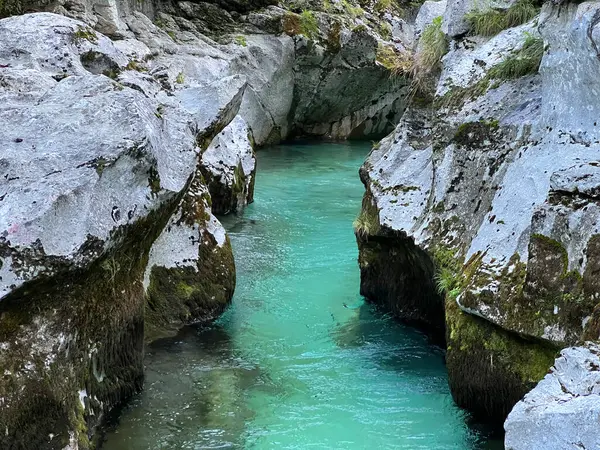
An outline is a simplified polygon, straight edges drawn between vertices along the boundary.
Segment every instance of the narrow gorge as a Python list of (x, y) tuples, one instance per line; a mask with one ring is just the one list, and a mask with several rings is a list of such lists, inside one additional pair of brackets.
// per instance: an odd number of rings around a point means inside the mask
[(392, 0), (211, 0), (0, 0), (0, 415), (0, 449), (313, 448), (484, 448), (533, 449), (598, 448), (600, 411), (600, 224), (600, 82), (600, 2), (443, 0), (419, 2)]

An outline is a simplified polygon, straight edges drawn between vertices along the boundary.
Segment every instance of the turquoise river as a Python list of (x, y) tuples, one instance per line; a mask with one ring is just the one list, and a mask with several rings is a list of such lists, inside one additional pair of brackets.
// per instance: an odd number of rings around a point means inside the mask
[(351, 224), (360, 207), (363, 190), (357, 172), (368, 151), (368, 143), (356, 144), (321, 144), (281, 146), (259, 151), (255, 201), (242, 215), (223, 218), (231, 237), (237, 264), (237, 287), (232, 306), (218, 322), (206, 329), (185, 328), (177, 337), (156, 342), (146, 350), (146, 388), (120, 414), (106, 434), (103, 450), (192, 449), (477, 449), (496, 447), (485, 436), (467, 425), (465, 414), (452, 404), (441, 350), (431, 346), (423, 335), (375, 310), (360, 297), (356, 245)]

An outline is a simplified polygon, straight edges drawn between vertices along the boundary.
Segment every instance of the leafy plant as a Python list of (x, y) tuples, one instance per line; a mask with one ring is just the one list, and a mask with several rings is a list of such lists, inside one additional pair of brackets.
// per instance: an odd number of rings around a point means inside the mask
[(183, 72), (179, 72), (177, 76), (175, 81), (179, 84), (183, 84), (185, 80), (185, 76), (184, 76)]

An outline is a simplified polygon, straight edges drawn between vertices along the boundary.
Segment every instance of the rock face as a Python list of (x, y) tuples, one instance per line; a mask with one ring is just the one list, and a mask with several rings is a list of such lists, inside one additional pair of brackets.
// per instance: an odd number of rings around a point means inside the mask
[[(451, 389), (456, 402), (484, 418), (502, 422), (514, 404), (545, 375), (559, 349), (586, 339), (599, 339), (598, 320), (598, 163), (600, 151), (597, 123), (590, 112), (600, 109), (596, 75), (600, 69), (596, 40), (600, 2), (577, 5), (544, 5), (538, 20), (501, 31), (494, 37), (462, 36), (465, 32), (448, 33), (455, 37), (441, 63), (435, 93), (426, 92), (410, 104), (397, 128), (372, 151), (360, 173), (367, 192), (356, 227), (360, 253), (361, 291), (371, 300), (388, 306), (401, 319), (418, 322), (438, 336), (446, 328), (447, 361)], [(453, 24), (459, 23), (455, 6), (449, 1), (443, 16), (453, 15)]]
[(212, 211), (216, 214), (225, 214), (240, 210), (247, 204), (253, 201), (256, 162), (249, 128), (241, 117), (237, 116), (212, 142), (202, 155), (201, 164), (201, 171), (209, 190), (212, 201)]
[[(230, 300), (234, 283), (232, 254), (221, 227), (208, 210), (198, 167), (199, 154), (239, 111), (246, 83), (244, 77), (227, 77), (203, 87), (182, 84), (176, 92), (167, 91), (156, 77), (135, 69), (128, 53), (145, 50), (143, 43), (122, 43), (118, 46), (83, 23), (57, 15), (42, 13), (0, 20), (0, 129), (2, 180), (0, 184), (0, 364), (2, 368), (0, 421), (5, 429), (0, 438), (1, 448), (88, 448), (94, 429), (108, 410), (140, 388), (143, 378), (142, 362), (145, 320), (156, 327), (153, 315), (145, 317), (144, 272), (150, 270), (150, 278), (160, 268), (171, 268), (169, 258), (159, 251), (165, 234), (178, 227), (194, 230), (198, 240), (190, 242), (187, 234), (169, 241), (172, 246), (186, 240), (188, 254), (194, 253), (196, 270), (176, 286), (186, 292), (178, 300), (187, 304), (191, 314), (177, 318), (182, 324), (212, 316)], [(201, 284), (204, 297), (187, 294)], [(150, 283), (153, 293), (170, 289)], [(207, 273), (215, 277), (208, 283), (204, 277)], [(147, 269), (150, 252), (154, 265)], [(211, 297), (220, 289), (218, 301)], [(175, 316), (174, 307), (165, 314)]]
[(541, 449), (556, 450), (570, 448), (592, 449), (600, 447), (600, 437), (597, 432), (597, 425), (600, 418), (600, 348), (595, 343), (587, 342), (584, 346), (564, 349), (545, 378), (514, 407), (507, 419), (505, 426), (506, 431), (505, 446), (507, 450), (532, 449)]
[(66, 15), (84, 21), (93, 28), (121, 41), (141, 41), (146, 48), (142, 58), (152, 57), (151, 71), (162, 72), (164, 82), (177, 89), (178, 80), (206, 83), (222, 77), (224, 73), (247, 76), (248, 85), (240, 114), (251, 129), (256, 146), (272, 144), (295, 135), (311, 135), (336, 139), (357, 138), (379, 138), (392, 131), (405, 105), (408, 92), (405, 74), (390, 77), (390, 64), (383, 64), (379, 55), (382, 47), (393, 53), (409, 47), (405, 35), (393, 35), (392, 23), (398, 27), (406, 25), (377, 4), (363, 8), (350, 2), (328, 5), (321, 2), (306, 3), (303, 14), (297, 14), (296, 5), (267, 6), (271, 1), (241, 2), (232, 1), (200, 2), (179, 2), (175, 4), (129, 2), (124, 0), (78, 0), (74, 2), (57, 2), (10, 0), (0, 12), (0, 16), (28, 11), (48, 11)]

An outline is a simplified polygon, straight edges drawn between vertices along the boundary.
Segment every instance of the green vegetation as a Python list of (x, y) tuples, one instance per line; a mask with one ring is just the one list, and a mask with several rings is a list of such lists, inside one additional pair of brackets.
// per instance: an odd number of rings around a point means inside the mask
[(410, 74), (413, 67), (412, 55), (407, 52), (400, 52), (392, 45), (385, 45), (379, 44), (376, 55), (376, 60), (392, 73), (390, 75), (394, 77)]
[(470, 25), (472, 33), (476, 35), (487, 36), (493, 36), (506, 29), (520, 25), (529, 21), (535, 17), (539, 12), (539, 8), (535, 6), (532, 0), (519, 0), (507, 9), (500, 10), (489, 7), (475, 10), (467, 14), (466, 18)]
[(146, 72), (147, 70), (143, 65), (142, 67), (141, 63), (135, 60), (131, 60), (127, 65), (124, 70), (132, 70), (140, 72)]
[(535, 37), (531, 35), (527, 35), (525, 42), (522, 48), (505, 59), (501, 62), (490, 69), (488, 75), (491, 79), (504, 80), (516, 79), (523, 76), (538, 73), (544, 51), (544, 47), (543, 40), (539, 37)]
[(388, 22), (382, 21), (379, 28), (379, 33), (383, 39), (388, 40), (392, 39), (392, 28), (391, 26)]
[(185, 76), (184, 76), (183, 72), (179, 72), (175, 80), (177, 84), (183, 84), (185, 80)]
[(363, 199), (361, 211), (353, 224), (355, 234), (361, 239), (366, 239), (370, 236), (377, 234), (380, 228), (379, 219), (379, 211), (372, 199), (372, 195), (367, 191)]
[(377, 0), (375, 4), (374, 8), (376, 12), (382, 13), (388, 10), (389, 10), (392, 5), (392, 0)]
[(313, 12), (308, 10), (304, 10), (300, 15), (300, 32), (310, 39), (315, 39), (318, 35), (318, 23), (316, 18)]
[(97, 44), (98, 38), (94, 30), (89, 27), (82, 27), (80, 26), (77, 31), (74, 32), (73, 36), (73, 40), (76, 44), (83, 40), (87, 40), (93, 44)]
[(361, 17), (365, 14), (364, 10), (360, 7), (358, 6), (354, 6), (351, 4), (346, 0), (342, 0), (342, 5), (348, 14), (354, 18)]
[(438, 16), (425, 28), (420, 38), (412, 69), (413, 79), (411, 90), (413, 97), (417, 92), (426, 93), (431, 90), (431, 84), (430, 75), (438, 69), (442, 58), (448, 51), (448, 40), (442, 29), (442, 17)]
[(22, 6), (20, 0), (0, 0), (0, 19), (13, 15), (22, 14)]
[(442, 30), (442, 17), (440, 16), (433, 19), (432, 23), (425, 28), (419, 41), (420, 48), (417, 60), (417, 63), (421, 69), (429, 70), (430, 71), (438, 65), (443, 57), (448, 51), (448, 41), (446, 36)]
[(247, 42), (246, 37), (242, 35), (239, 35), (235, 37), (235, 43), (238, 45), (245, 47), (247, 46)]
[[(498, 81), (516, 79), (520, 77), (537, 73), (540, 65), (544, 50), (543, 39), (527, 33), (525, 41), (521, 49), (516, 51), (511, 54), (501, 62), (491, 68), (486, 75), (482, 79), (470, 86), (464, 87), (454, 86), (447, 91), (441, 98), (436, 99), (436, 106), (441, 108), (458, 109), (462, 107), (467, 100), (474, 100), (487, 92), (487, 90), (498, 86)], [(492, 80), (497, 81), (492, 86)]]

